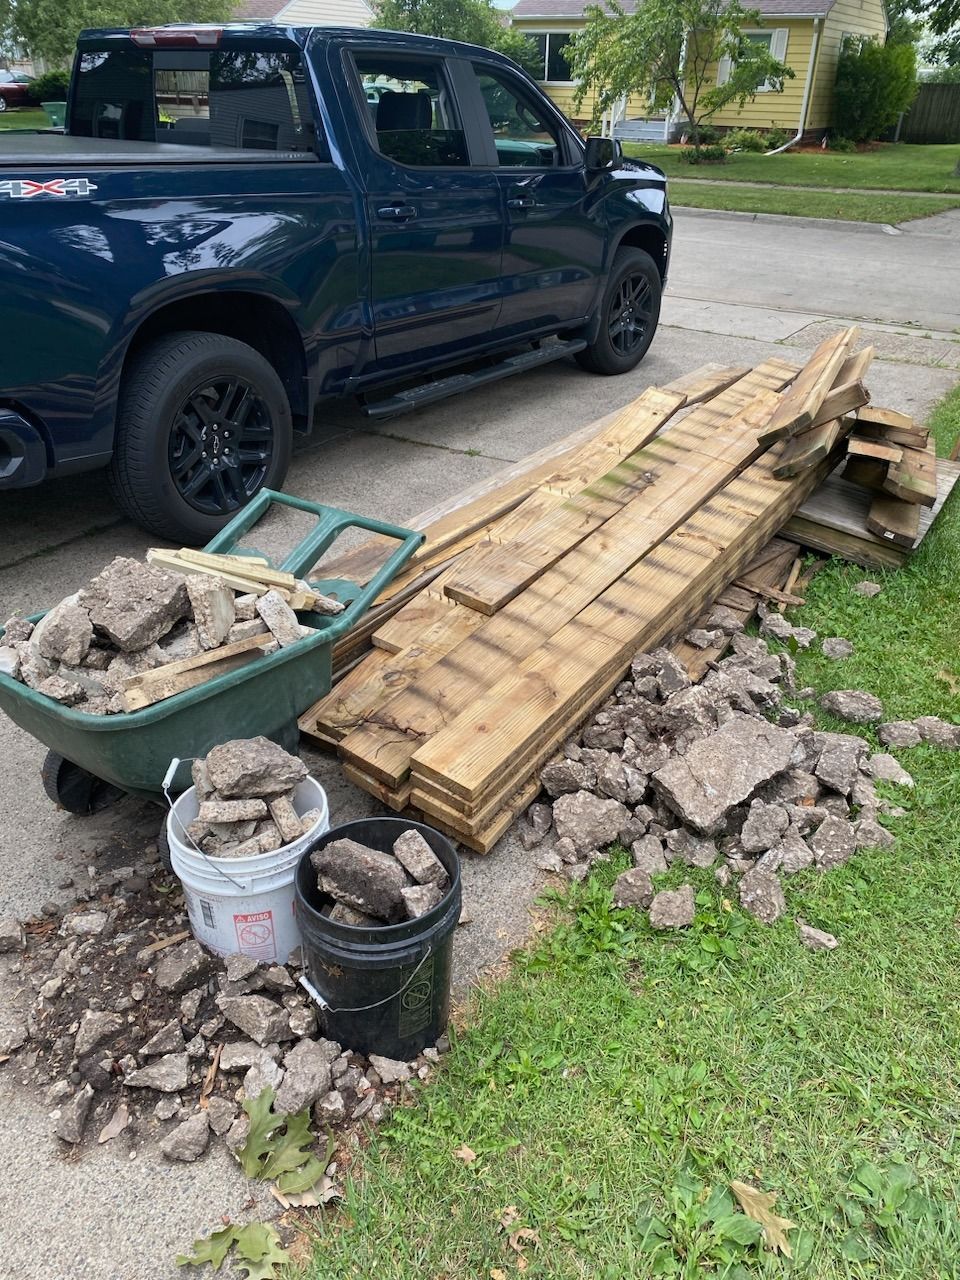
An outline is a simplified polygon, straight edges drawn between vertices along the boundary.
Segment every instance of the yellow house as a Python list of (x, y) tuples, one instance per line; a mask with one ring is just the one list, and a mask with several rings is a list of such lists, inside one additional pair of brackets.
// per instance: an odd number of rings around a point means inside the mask
[[(763, 88), (741, 108), (735, 103), (710, 118), (710, 123), (723, 128), (783, 129), (790, 133), (815, 133), (831, 128), (837, 56), (846, 36), (884, 39), (888, 28), (883, 0), (752, 0), (744, 3), (761, 14), (759, 26), (744, 33), (752, 39), (767, 43), (773, 56), (786, 63), (796, 75), (784, 81), (782, 90)], [(566, 114), (581, 124), (588, 123), (595, 103), (589, 95), (578, 109), (573, 105), (576, 87), (563, 52), (573, 33), (585, 25), (584, 0), (520, 0), (510, 12), (511, 25), (529, 35), (536, 43), (542, 59), (541, 79), (547, 92)], [(685, 130), (685, 121), (677, 110), (653, 114), (643, 99), (635, 96), (623, 103), (608, 123), (618, 137), (634, 140), (674, 140)], [(708, 83), (722, 84), (731, 71), (728, 58), (708, 69)], [(620, 0), (627, 13), (635, 12), (637, 0)]]

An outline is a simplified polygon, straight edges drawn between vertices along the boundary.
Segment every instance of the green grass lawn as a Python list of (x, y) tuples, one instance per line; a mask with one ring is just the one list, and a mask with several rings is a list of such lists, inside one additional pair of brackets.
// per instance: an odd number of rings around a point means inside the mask
[(35, 129), (49, 126), (49, 120), (45, 112), (41, 108), (30, 109), (9, 110), (0, 114), (0, 131), (11, 129)]
[(955, 172), (960, 156), (960, 145), (883, 144), (871, 152), (846, 154), (837, 152), (795, 153), (790, 151), (773, 157), (752, 153), (731, 154), (724, 164), (693, 166), (680, 161), (680, 148), (656, 144), (629, 143), (623, 148), (631, 156), (648, 160), (662, 168), (669, 176), (707, 181), (720, 178), (726, 181), (745, 181), (817, 187), (841, 187), (936, 192), (960, 192), (960, 174)]
[(729, 187), (713, 183), (670, 179), (669, 196), (673, 206), (781, 214), (796, 216), (895, 224), (904, 221), (928, 216), (960, 206), (960, 196), (939, 198), (903, 195), (883, 195), (869, 192), (849, 194), (813, 190), (803, 191), (773, 187)]
[[(611, 911), (607, 886), (627, 861), (623, 855), (554, 902), (554, 924), (500, 984), (480, 993), (444, 1067), (416, 1107), (398, 1112), (362, 1157), (342, 1211), (318, 1217), (311, 1279), (500, 1280), (519, 1275), (556, 1280), (796, 1276), (821, 1280), (940, 1280), (960, 1276), (960, 1006), (956, 997), (960, 972), (960, 755), (922, 747), (897, 753), (916, 780), (915, 791), (896, 794), (907, 815), (887, 821), (898, 837), (894, 850), (865, 852), (837, 872), (803, 874), (787, 881), (788, 916), (769, 929), (747, 918), (707, 872), (670, 869), (660, 887), (691, 877), (698, 891), (698, 922), (680, 937), (657, 936), (640, 914)], [(910, 565), (879, 576), (885, 590), (871, 601), (851, 591), (864, 571), (836, 560), (813, 580), (796, 620), (856, 644), (852, 658), (833, 664), (815, 652), (798, 655), (801, 683), (873, 690), (893, 718), (936, 712), (959, 721), (960, 501), (955, 495)], [(778, 1260), (705, 1225), (707, 1191), (735, 1179), (778, 1193), (776, 1211), (793, 1222), (794, 1261)], [(835, 953), (809, 953), (796, 940), (795, 914), (840, 936)], [(960, 431), (960, 388), (936, 411), (932, 422), (942, 454)], [(656, 1261), (643, 1245), (650, 1207), (663, 1224), (666, 1248)], [(724, 1228), (746, 1238), (750, 1229), (737, 1214)], [(902, 1191), (910, 1177), (923, 1197)]]

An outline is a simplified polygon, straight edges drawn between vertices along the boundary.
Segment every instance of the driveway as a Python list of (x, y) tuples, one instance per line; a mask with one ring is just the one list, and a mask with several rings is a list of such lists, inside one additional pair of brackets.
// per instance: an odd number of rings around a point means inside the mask
[[(880, 354), (868, 377), (875, 400), (923, 416), (960, 376), (960, 276), (955, 227), (920, 235), (747, 222), (682, 213), (677, 218), (674, 264), (661, 332), (641, 369), (622, 379), (594, 378), (571, 364), (555, 365), (382, 426), (371, 425), (349, 405), (324, 410), (322, 428), (296, 455), (288, 483), (290, 492), (400, 522), (631, 400), (647, 385), (664, 382), (709, 360), (752, 364), (774, 354), (800, 360), (841, 320), (862, 319)], [(172, 1257), (224, 1213), (239, 1214), (252, 1189), (221, 1150), (194, 1166), (167, 1166), (150, 1141), (119, 1139), (72, 1162), (57, 1152), (39, 1092), (18, 1086), (10, 1063), (0, 1069), (0, 1144), (5, 1152), (4, 1246), (0, 1275), (26, 1280), (73, 1275), (89, 1280), (165, 1280), (179, 1274)], [(67, 876), (83, 883), (89, 864), (130, 863), (155, 834), (161, 813), (132, 800), (84, 822), (60, 813), (44, 798), (39, 778), (43, 749), (3, 718), (0, 722), (0, 751), (8, 766), (0, 777), (0, 914), (33, 915), (47, 902), (70, 905), (71, 891), (56, 888)], [(4, 613), (49, 606), (87, 580), (116, 554), (141, 556), (151, 539), (116, 516), (99, 475), (3, 496), (0, 512), (0, 596)], [(515, 838), (508, 835), (488, 858), (465, 856), (464, 898), (473, 921), (458, 932), (456, 982), (461, 996), (481, 971), (498, 960), (528, 932), (528, 909), (542, 878)], [(333, 822), (373, 811), (373, 801), (341, 780), (334, 763), (308, 752), (308, 762), (329, 789)], [(16, 979), (10, 957), (0, 955), (0, 1003)], [(292, 528), (283, 522), (262, 543), (275, 553)]]

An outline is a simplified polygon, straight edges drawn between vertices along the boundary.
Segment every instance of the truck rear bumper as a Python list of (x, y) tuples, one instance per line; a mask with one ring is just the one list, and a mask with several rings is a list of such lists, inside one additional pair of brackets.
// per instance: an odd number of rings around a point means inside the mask
[(47, 476), (47, 455), (44, 441), (38, 430), (13, 410), (0, 407), (0, 489), (29, 487), (42, 481)]

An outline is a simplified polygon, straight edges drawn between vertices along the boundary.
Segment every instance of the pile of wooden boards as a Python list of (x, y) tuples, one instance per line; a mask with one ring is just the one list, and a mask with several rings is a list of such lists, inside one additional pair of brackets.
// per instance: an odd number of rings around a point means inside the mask
[[(681, 634), (740, 576), (841, 457), (850, 414), (868, 401), (861, 380), (873, 352), (853, 354), (856, 329), (829, 338), (802, 370), (776, 359), (750, 370), (709, 371), (663, 388), (652, 388), (563, 456), (511, 481), (428, 531), (416, 563), (379, 604), (364, 633), (337, 657), (354, 667), (300, 721), (308, 737), (338, 751), (348, 777), (394, 809), (415, 811), (475, 850), (487, 851), (537, 792), (539, 768), (621, 679), (633, 654)], [(371, 575), (384, 551), (373, 544), (322, 571)], [(785, 594), (767, 585), (768, 599)]]
[(273, 590), (295, 611), (312, 611), (327, 615), (343, 612), (344, 605), (312, 589), (307, 582), (297, 579), (293, 574), (272, 567), (266, 558), (253, 555), (212, 553), (188, 548), (173, 550), (149, 548), (146, 561), (156, 567), (185, 575), (198, 575), (216, 577), (237, 594), (259, 597)]

